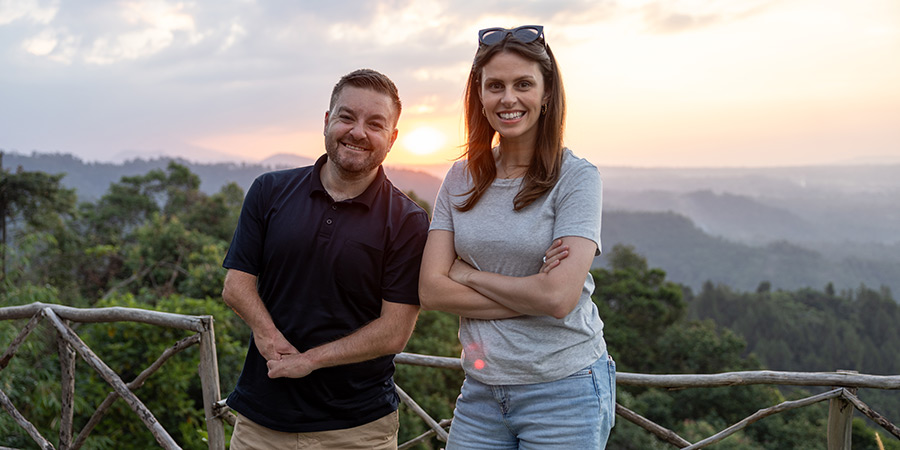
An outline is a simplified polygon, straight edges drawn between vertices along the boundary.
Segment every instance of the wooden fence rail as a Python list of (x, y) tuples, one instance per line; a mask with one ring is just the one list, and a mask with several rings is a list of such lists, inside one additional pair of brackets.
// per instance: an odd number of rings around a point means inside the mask
[[(137, 389), (172, 356), (193, 345), (200, 346), (199, 368), (209, 448), (216, 450), (225, 450), (224, 423), (234, 424), (234, 416), (221, 398), (212, 316), (191, 316), (123, 307), (83, 309), (51, 304), (34, 303), (27, 305), (0, 308), (0, 320), (29, 319), (0, 357), (0, 372), (4, 369), (25, 340), (41, 320), (47, 320), (56, 331), (61, 368), (62, 401), (59, 437), (59, 449), (78, 450), (115, 400), (122, 397), (151, 432), (161, 447), (168, 449), (180, 448), (133, 391)], [(850, 418), (856, 409), (900, 440), (900, 429), (860, 400), (856, 394), (858, 388), (900, 390), (900, 376), (877, 376), (845, 371), (809, 373), (801, 372), (749, 371), (713, 374), (652, 375), (621, 372), (617, 374), (617, 385), (675, 389), (765, 384), (772, 385), (829, 387), (828, 391), (802, 399), (784, 402), (761, 410), (709, 437), (694, 443), (618, 404), (615, 413), (646, 430), (661, 440), (681, 449), (700, 449), (718, 442), (753, 423), (771, 415), (828, 400), (830, 404), (827, 436), (828, 450), (850, 450)], [(167, 349), (131, 382), (126, 383), (94, 353), (77, 335), (67, 322), (112, 322), (131, 321), (192, 331), (198, 333), (178, 341)], [(76, 354), (86, 361), (113, 389), (73, 440), (72, 423), (74, 396), (74, 372)], [(397, 390), (402, 402), (419, 416), (430, 427), (426, 433), (400, 445), (401, 450), (433, 437), (445, 442), (452, 419), (435, 420), (398, 386)], [(396, 363), (456, 370), (462, 370), (459, 358), (402, 353), (395, 357)], [(9, 397), (0, 388), (0, 404), (41, 448), (47, 450), (56, 449), (15, 407)]]
[[(211, 449), (225, 449), (223, 420), (215, 415), (215, 405), (221, 399), (212, 316), (193, 316), (123, 307), (84, 309), (38, 302), (27, 305), (0, 308), (0, 320), (30, 319), (0, 357), (0, 372), (6, 367), (21, 345), (41, 320), (46, 319), (57, 332), (62, 377), (61, 414), (58, 446), (62, 450), (78, 450), (115, 400), (121, 397), (148, 429), (161, 447), (168, 449), (181, 449), (133, 391), (138, 388), (172, 356), (193, 345), (200, 345), (199, 372), (205, 413), (208, 442)], [(153, 363), (127, 384), (88, 347), (69, 325), (69, 321), (88, 323), (130, 321), (197, 332), (197, 334), (181, 340), (165, 350)], [(114, 389), (99, 406), (73, 442), (72, 419), (73, 415), (75, 354), (77, 354)], [(15, 407), (7, 395), (0, 389), (0, 404), (42, 449), (49, 450), (55, 448)]]
[[(715, 444), (751, 424), (768, 416), (796, 408), (807, 406), (827, 400), (831, 402), (829, 413), (829, 428), (827, 432), (828, 450), (850, 450), (850, 421), (853, 409), (858, 410), (900, 440), (900, 429), (860, 400), (855, 394), (856, 388), (869, 388), (891, 390), (900, 390), (900, 375), (892, 376), (867, 375), (849, 371), (818, 372), (744, 371), (715, 374), (668, 374), (660, 375), (619, 372), (616, 377), (616, 385), (674, 389), (720, 387), (766, 384), (771, 385), (832, 387), (829, 391), (798, 400), (788, 401), (760, 410), (720, 432), (693, 444), (669, 430), (616, 403), (616, 414), (646, 430), (661, 440), (683, 450), (695, 450)], [(460, 360), (455, 358), (403, 353), (395, 357), (396, 363), (448, 369), (462, 370)], [(429, 417), (426, 421), (439, 439), (443, 440), (439, 432), (449, 425), (451, 420), (440, 421), (440, 430), (433, 425), (436, 421)], [(399, 448), (406, 448), (408, 442)]]

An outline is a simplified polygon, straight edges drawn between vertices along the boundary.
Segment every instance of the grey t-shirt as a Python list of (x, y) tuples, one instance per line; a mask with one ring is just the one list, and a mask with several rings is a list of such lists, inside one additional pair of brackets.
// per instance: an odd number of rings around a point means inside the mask
[[(518, 192), (522, 179), (495, 179), (474, 208), (462, 213), (453, 206), (461, 204), (471, 186), (471, 178), (466, 168), (466, 161), (459, 161), (448, 171), (438, 195), (430, 229), (453, 231), (456, 254), (479, 270), (520, 277), (536, 274), (542, 265), (542, 257), (554, 239), (569, 236), (584, 237), (597, 243), (599, 255), (601, 219), (601, 179), (597, 168), (588, 161), (576, 157), (569, 149), (565, 148), (559, 180), (553, 188), (527, 207), (517, 212), (513, 208), (513, 200)], [(562, 320), (549, 316), (527, 316), (498, 320), (481, 320), (461, 317), (459, 336), (463, 348), (462, 357), (466, 375), (486, 384), (526, 384), (559, 380), (591, 364), (606, 351), (602, 322), (590, 297), (594, 288), (593, 277), (587, 274), (577, 307)]]

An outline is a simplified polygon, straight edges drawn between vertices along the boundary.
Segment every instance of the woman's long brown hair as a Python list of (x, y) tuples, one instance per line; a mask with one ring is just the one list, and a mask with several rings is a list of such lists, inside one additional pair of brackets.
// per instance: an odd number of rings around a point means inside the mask
[(483, 113), (483, 106), (479, 93), (481, 86), (481, 76), (484, 66), (496, 55), (502, 52), (514, 53), (539, 64), (548, 98), (546, 110), (538, 119), (537, 126), (536, 148), (520, 189), (514, 200), (514, 210), (518, 211), (526, 207), (553, 187), (558, 179), (561, 165), (566, 108), (564, 90), (558, 65), (549, 47), (540, 39), (525, 45), (508, 34), (503, 41), (493, 45), (481, 45), (476, 53), (466, 86), (465, 105), (467, 141), (464, 156), (467, 160), (467, 168), (473, 180), (473, 187), (463, 195), (469, 196), (455, 208), (461, 211), (467, 211), (473, 208), (497, 176), (492, 149), (493, 140), (496, 133)]

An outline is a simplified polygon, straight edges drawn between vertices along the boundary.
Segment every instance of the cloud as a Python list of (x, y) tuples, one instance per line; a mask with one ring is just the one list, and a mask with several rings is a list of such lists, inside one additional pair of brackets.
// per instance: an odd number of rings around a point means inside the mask
[(91, 48), (85, 55), (85, 62), (101, 65), (111, 64), (121, 60), (132, 60), (156, 54), (173, 44), (177, 33), (184, 33), (188, 43), (195, 43), (202, 39), (196, 30), (193, 17), (184, 11), (184, 4), (173, 4), (160, 0), (128, 2), (121, 4), (120, 17), (128, 25), (129, 31), (100, 37), (94, 40)]
[(656, 0), (648, 1), (633, 0), (621, 2), (625, 4), (637, 4), (639, 12), (642, 16), (649, 32), (662, 34), (683, 32), (743, 19), (762, 11), (772, 4), (775, 0), (733, 0), (726, 2), (722, 2), (706, 0)]
[(233, 46), (236, 42), (247, 35), (247, 31), (240, 23), (234, 22), (229, 28), (228, 34), (221, 46), (219, 51), (225, 51), (229, 48)]
[[(704, 37), (754, 14), (773, 12), (776, 0), (560, 0), (552, 2), (529, 0), (371, 0), (288, 1), (220, 0), (0, 0), (0, 80), (16, 94), (7, 100), (17, 108), (0, 111), (0, 146), (20, 142), (46, 149), (84, 147), (96, 152), (111, 148), (177, 148), (178, 142), (192, 142), (223, 130), (249, 136), (257, 130), (275, 127), (318, 135), (331, 88), (340, 76), (358, 67), (372, 67), (389, 75), (401, 89), (407, 118), (430, 121), (445, 116), (456, 126), (466, 77), (477, 45), (476, 30), (489, 26), (544, 25), (550, 43), (564, 61), (565, 81), (575, 87), (579, 72), (586, 74), (580, 97), (589, 98), (597, 92), (615, 96), (613, 90), (589, 82), (599, 75), (590, 69), (598, 57), (610, 62), (601, 70), (621, 76), (618, 86), (634, 84), (650, 76), (654, 88), (663, 89), (671, 72), (657, 69), (685, 59), (681, 53), (659, 49), (705, 50)], [(647, 38), (648, 34), (684, 33), (704, 29), (688, 39)], [(873, 33), (890, 33), (881, 29), (872, 28)]]
[(59, 9), (59, 0), (48, 1), (46, 6), (42, 6), (40, 1), (36, 0), (0, 0), (0, 25), (6, 25), (18, 20), (24, 20), (39, 24), (47, 24), (53, 21)]
[(30, 53), (37, 56), (44, 56), (49, 54), (57, 47), (58, 41), (56, 34), (52, 29), (46, 29), (37, 35), (23, 42), (23, 48)]

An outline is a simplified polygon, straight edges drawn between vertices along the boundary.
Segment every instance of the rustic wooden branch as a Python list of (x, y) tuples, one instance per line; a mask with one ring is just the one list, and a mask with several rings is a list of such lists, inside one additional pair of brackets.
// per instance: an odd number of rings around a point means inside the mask
[(774, 406), (760, 410), (748, 417), (718, 433), (682, 449), (683, 450), (693, 450), (703, 448), (718, 442), (726, 438), (732, 434), (744, 428), (748, 425), (768, 416), (789, 410), (814, 404), (826, 400), (842, 396), (843, 388), (839, 388), (802, 399), (791, 401), (786, 401)]
[(115, 292), (133, 282), (142, 278), (154, 268), (157, 265), (155, 264), (143, 269), (137, 273), (132, 274), (131, 276), (115, 285), (108, 290), (101, 298), (101, 300), (105, 300), (112, 296)]
[[(426, 440), (437, 433), (433, 430), (435, 429), (430, 429), (418, 436), (398, 446), (398, 450), (404, 450)], [(452, 419), (443, 419), (438, 425), (443, 429), (447, 427), (452, 423)]]
[(181, 262), (182, 264), (183, 257), (179, 254), (177, 261), (171, 264), (166, 264), (172, 267), (172, 273), (169, 280), (166, 284), (166, 286), (173, 288), (178, 275), (182, 274), (189, 277), (189, 272), (180, 266)]
[(0, 370), (3, 370), (8, 364), (26, 338), (37, 325), (39, 321), (43, 318), (43, 311), (39, 311), (32, 314), (30, 319), (19, 333), (13, 340), (4, 352), (2, 356), (0, 356)]
[(9, 398), (1, 388), (0, 391), (0, 404), (13, 418), (32, 438), (43, 450), (54, 450), (53, 445), (47, 440), (41, 436), (39, 432), (15, 407)]
[(72, 442), (74, 407), (75, 385), (75, 353), (71, 346), (61, 338), (57, 339), (61, 376), (61, 416), (58, 445), (60, 450), (70, 450)]
[(206, 316), (192, 316), (133, 308), (117, 307), (83, 309), (60, 305), (37, 302), (27, 305), (6, 307), (0, 308), (0, 320), (17, 319), (22, 319), (30, 317), (42, 310), (49, 309), (53, 310), (55, 314), (61, 318), (77, 322), (85, 322), (89, 323), (104, 322), (129, 321), (199, 332), (206, 330), (201, 318)]
[[(666, 388), (671, 389), (766, 384), (802, 386), (835, 386), (886, 389), (900, 389), (900, 375), (888, 376), (843, 373), (839, 372), (793, 372), (771, 371), (744, 371), (714, 374), (646, 374), (618, 372), (616, 376), (617, 385)], [(440, 357), (409, 353), (402, 353), (395, 356), (395, 362), (421, 366), (462, 370), (460, 358)]]
[(233, 427), (236, 422), (236, 417), (234, 413), (230, 409), (226, 403), (226, 399), (222, 399), (215, 403), (213, 406), (215, 413), (214, 417), (223, 420), (227, 423)]
[[(126, 385), (129, 390), (133, 391), (141, 387), (148, 378), (154, 373), (169, 359), (176, 354), (200, 342), (200, 335), (197, 334), (181, 339), (172, 346), (163, 351), (161, 355), (149, 366), (145, 369), (133, 380)], [(73, 450), (81, 449), (89, 435), (102, 419), (108, 410), (120, 396), (116, 390), (110, 392), (97, 408), (79, 433), (76, 440), (72, 446)]]
[(878, 413), (871, 409), (867, 404), (863, 402), (855, 395), (845, 390), (841, 396), (851, 403), (852, 403), (855, 408), (875, 422), (880, 425), (900, 440), (900, 428), (889, 421)]
[(225, 435), (224, 424), (216, 414), (214, 406), (221, 398), (213, 319), (210, 315), (201, 319), (205, 327), (201, 333), (199, 363), (198, 369), (200, 378), (208, 442), (210, 448), (225, 449)]
[(616, 403), (615, 413), (620, 416), (639, 426), (654, 435), (661, 440), (670, 444), (678, 448), (688, 447), (692, 444), (673, 431), (659, 425), (621, 405)]
[(886, 376), (842, 373), (838, 372), (811, 372), (745, 371), (715, 374), (687, 374), (667, 375), (657, 374), (617, 373), (617, 384), (622, 385), (665, 388), (690, 388), (764, 384), (806, 386), (835, 386), (886, 389), (900, 389), (900, 375)]
[(159, 444), (167, 449), (181, 449), (147, 408), (127, 387), (118, 375), (110, 368), (67, 326), (61, 321), (52, 308), (44, 308), (46, 316), (58, 331), (75, 349), (84, 360), (93, 368), (116, 390), (135, 412), (154, 436)]
[(400, 397), (401, 401), (412, 409), (419, 417), (423, 419), (430, 428), (436, 433), (439, 440), (446, 442), (448, 438), (448, 433), (420, 406), (406, 393), (397, 385), (395, 385), (395, 389)]
[(406, 352), (395, 355), (395, 362), (413, 365), (440, 368), (447, 368), (451, 369), (462, 370), (461, 362), (459, 358), (444, 357), (416, 354)]

